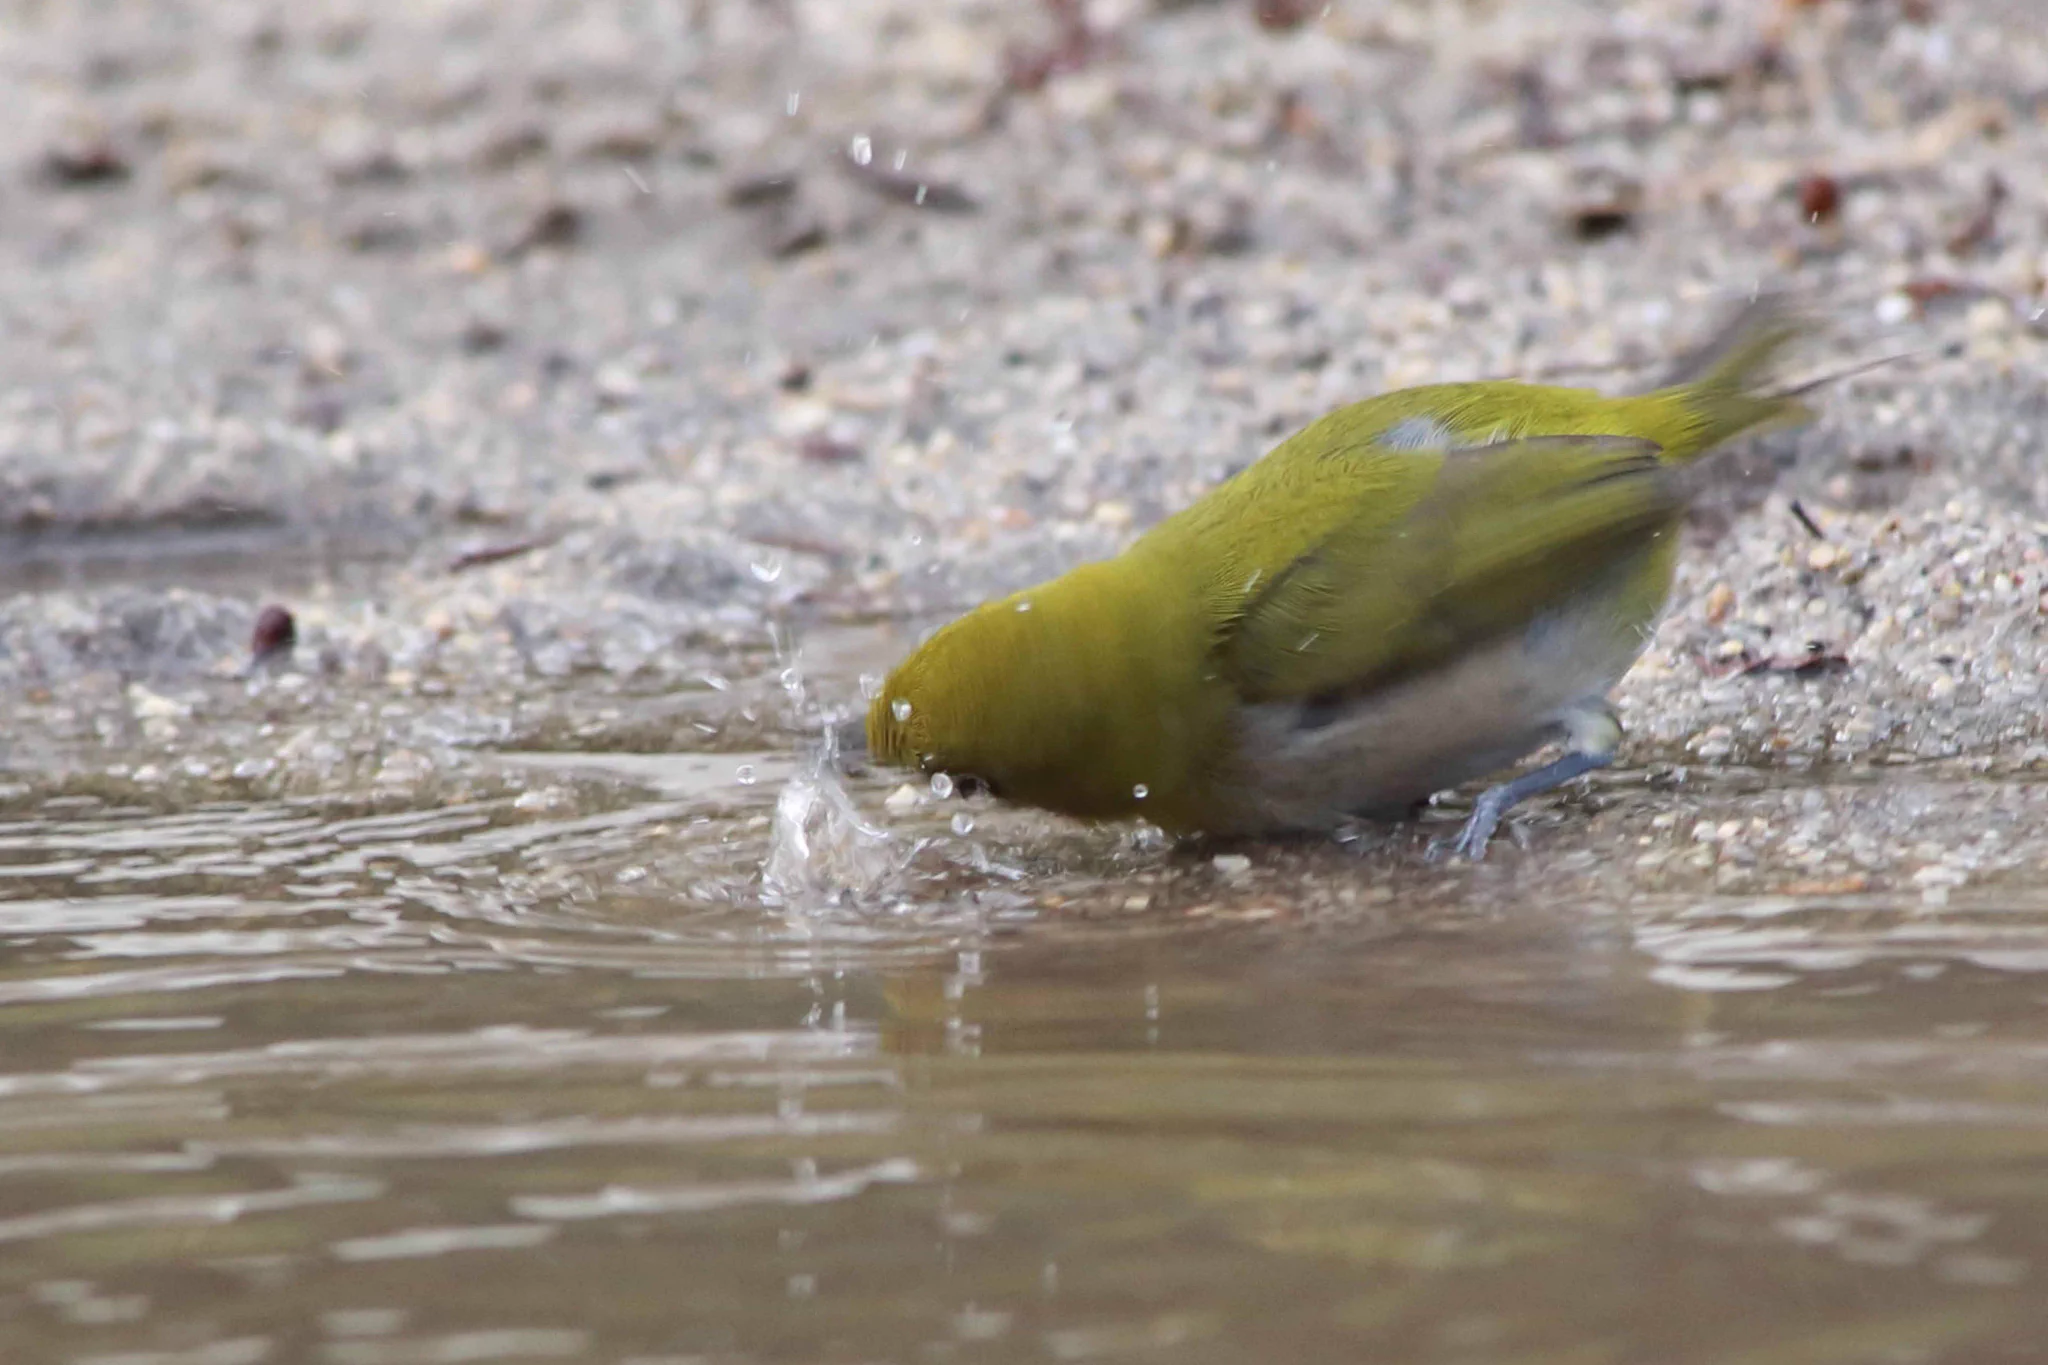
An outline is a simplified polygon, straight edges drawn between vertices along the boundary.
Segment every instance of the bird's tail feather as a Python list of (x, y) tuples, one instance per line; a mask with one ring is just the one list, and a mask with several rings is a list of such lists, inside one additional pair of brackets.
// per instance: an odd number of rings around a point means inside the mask
[(1718, 333), (1666, 375), (1657, 393), (1679, 398), (1689, 410), (1699, 435), (1693, 450), (1701, 453), (1741, 435), (1806, 422), (1812, 414), (1797, 398), (1805, 389), (1767, 390), (1762, 385), (1782, 351), (1811, 330), (1810, 321), (1782, 294), (1763, 294), (1740, 309)]

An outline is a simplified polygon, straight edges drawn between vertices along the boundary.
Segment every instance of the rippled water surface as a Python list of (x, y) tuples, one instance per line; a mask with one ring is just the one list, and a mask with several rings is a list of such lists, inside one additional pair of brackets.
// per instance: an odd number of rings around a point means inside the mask
[[(318, 802), (154, 808), (20, 787), (0, 812), (0, 1359), (132, 1365), (517, 1361), (1090, 1361), (1911, 1362), (2039, 1359), (2048, 1239), (2048, 901), (2004, 891), (1947, 907), (1867, 895), (1803, 903), (1736, 896), (1609, 904), (1530, 891), (1511, 854), (1445, 893), (1441, 869), (1324, 848), (1253, 849), (1248, 873), (1193, 854), (991, 814), (964, 836), (928, 810), (897, 823), (927, 840), (889, 885), (837, 905), (760, 882), (790, 764), (772, 754), (703, 759), (500, 755), (554, 783), (523, 796), (417, 809)], [(1300, 878), (1339, 890), (1311, 915), (1288, 892)]]

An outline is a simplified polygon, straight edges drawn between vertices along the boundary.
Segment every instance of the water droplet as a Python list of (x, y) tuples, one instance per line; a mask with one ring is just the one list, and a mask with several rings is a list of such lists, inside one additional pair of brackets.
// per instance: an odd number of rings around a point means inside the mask
[(965, 836), (971, 833), (975, 824), (973, 817), (965, 811), (954, 813), (950, 825), (953, 833), (958, 836)]
[(735, 774), (735, 779), (739, 785), (747, 786), (752, 785), (757, 781), (757, 773), (753, 764), (742, 764), (737, 767)]
[(1135, 799), (1142, 800), (1146, 799), (1149, 795), (1149, 788), (1147, 784), (1141, 783), (1133, 785), (1132, 792)]
[(943, 772), (932, 774), (930, 781), (930, 789), (933, 795), (941, 799), (950, 797), (954, 790), (954, 783), (950, 776)]
[(849, 156), (857, 165), (864, 166), (869, 165), (873, 158), (873, 147), (871, 139), (865, 133), (852, 137), (849, 147)]
[(881, 675), (873, 673), (862, 673), (859, 677), (859, 687), (862, 699), (871, 702), (879, 695), (883, 682)]
[(912, 705), (907, 699), (898, 698), (892, 701), (890, 707), (891, 715), (899, 722), (906, 722), (910, 719), (913, 710)]
[(792, 689), (801, 685), (801, 674), (795, 666), (784, 668), (779, 675), (779, 680), (784, 689)]
[(1249, 593), (1258, 582), (1263, 572), (1258, 569), (1254, 569), (1245, 581), (1243, 591)]
[(801, 95), (799, 91), (790, 91), (786, 100), (786, 116), (795, 117), (799, 111), (801, 100)]
[(773, 556), (767, 560), (750, 564), (751, 572), (756, 579), (764, 583), (771, 583), (779, 579), (783, 570), (783, 559), (779, 556)]
[(1019, 602), (1014, 609), (1021, 614), (1032, 610), (1033, 604), (1030, 600), (1026, 600)]
[(907, 149), (899, 149), (894, 158), (893, 169), (899, 172), (903, 171), (907, 164), (908, 153)]

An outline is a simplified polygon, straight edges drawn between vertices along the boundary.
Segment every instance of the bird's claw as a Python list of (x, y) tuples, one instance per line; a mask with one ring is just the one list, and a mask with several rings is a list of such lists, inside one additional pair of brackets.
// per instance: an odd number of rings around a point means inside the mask
[(1457, 835), (1447, 840), (1441, 839), (1432, 841), (1426, 854), (1431, 861), (1438, 861), (1447, 856), (1459, 856), (1474, 862), (1483, 861), (1487, 847), (1499, 827), (1502, 811), (1482, 795)]
[(1466, 821), (1452, 845), (1452, 851), (1474, 862), (1483, 860), (1490, 842), (1498, 827), (1499, 817), (1495, 812), (1480, 807)]

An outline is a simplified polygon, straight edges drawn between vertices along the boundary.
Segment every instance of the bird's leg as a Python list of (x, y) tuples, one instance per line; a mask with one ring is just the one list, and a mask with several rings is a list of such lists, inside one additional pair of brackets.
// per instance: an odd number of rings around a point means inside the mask
[(1580, 706), (1565, 717), (1567, 753), (1552, 762), (1509, 781), (1488, 788), (1477, 798), (1471, 815), (1451, 844), (1451, 850), (1476, 861), (1481, 859), (1504, 814), (1515, 805), (1613, 762), (1623, 731), (1611, 706), (1602, 698)]

